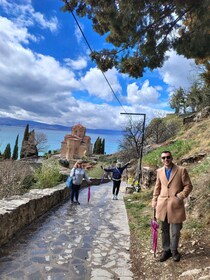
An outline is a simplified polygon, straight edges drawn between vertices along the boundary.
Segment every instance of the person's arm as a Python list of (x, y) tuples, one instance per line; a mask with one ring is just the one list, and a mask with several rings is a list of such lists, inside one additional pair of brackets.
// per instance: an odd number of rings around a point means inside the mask
[(152, 206), (154, 208), (156, 208), (157, 204), (157, 200), (160, 193), (161, 187), (161, 182), (159, 178), (158, 171), (157, 173), (157, 177), (153, 193)]
[(106, 172), (113, 172), (113, 169), (115, 168), (104, 168), (102, 165), (101, 168), (102, 169)]
[(130, 166), (130, 161), (128, 162), (121, 168), (122, 170), (123, 171), (129, 164)]
[(70, 172), (70, 175), (71, 177), (75, 175), (75, 172), (76, 168), (72, 168)]
[(176, 194), (176, 197), (183, 200), (183, 199), (187, 198), (191, 191), (192, 191), (193, 187), (188, 173), (186, 169), (184, 167), (182, 171), (182, 176), (183, 190), (180, 192)]
[(87, 175), (84, 169), (84, 175), (83, 176), (88, 183), (91, 183), (91, 181), (89, 177)]

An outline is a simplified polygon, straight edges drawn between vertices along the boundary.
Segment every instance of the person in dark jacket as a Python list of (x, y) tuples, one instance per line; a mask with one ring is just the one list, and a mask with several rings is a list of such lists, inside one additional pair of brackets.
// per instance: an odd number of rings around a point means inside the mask
[(102, 169), (107, 172), (112, 172), (113, 188), (113, 192), (112, 190), (113, 196), (113, 200), (117, 200), (118, 199), (118, 195), (120, 187), (122, 174), (124, 170), (130, 163), (131, 162), (129, 162), (122, 166), (123, 165), (119, 162), (117, 162), (115, 167), (111, 168), (103, 168), (103, 166), (101, 166)]

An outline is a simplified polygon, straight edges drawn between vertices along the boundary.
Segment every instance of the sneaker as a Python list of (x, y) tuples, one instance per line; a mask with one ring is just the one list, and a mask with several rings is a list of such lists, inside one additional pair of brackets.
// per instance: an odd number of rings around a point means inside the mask
[(118, 200), (118, 198), (119, 197), (115, 196), (115, 200)]
[(80, 205), (80, 202), (78, 201), (76, 201), (76, 204)]
[(163, 251), (163, 252), (159, 260), (161, 262), (163, 262), (170, 258), (172, 255), (171, 250), (167, 250), (169, 251)]
[(115, 196), (114, 194), (112, 199), (115, 200), (116, 199)]
[(173, 261), (178, 262), (180, 261), (181, 256), (179, 252), (177, 251), (179, 250), (176, 250), (172, 251), (172, 257)]

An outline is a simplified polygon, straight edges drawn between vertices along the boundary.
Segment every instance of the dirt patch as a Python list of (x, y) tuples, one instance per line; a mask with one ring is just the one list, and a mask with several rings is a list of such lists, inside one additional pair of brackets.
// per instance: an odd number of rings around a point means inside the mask
[[(139, 240), (136, 240), (132, 235), (131, 240), (131, 251), (132, 269), (135, 276), (134, 279), (143, 280), (164, 280), (181, 279), (185, 280), (202, 279), (210, 279), (210, 264), (209, 231), (196, 239), (196, 242), (189, 242), (181, 243), (181, 247), (179, 250), (182, 256), (180, 262), (174, 262), (172, 258), (163, 263), (158, 261), (161, 251), (161, 241), (159, 237), (157, 255), (158, 256), (154, 257), (151, 247), (146, 244), (139, 244)], [(200, 278), (205, 276), (209, 278)], [(161, 232), (158, 233), (161, 235)]]

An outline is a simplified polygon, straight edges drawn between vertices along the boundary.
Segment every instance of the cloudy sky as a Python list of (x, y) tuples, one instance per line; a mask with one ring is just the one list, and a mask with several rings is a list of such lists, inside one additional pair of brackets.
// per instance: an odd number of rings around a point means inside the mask
[[(63, 13), (60, 9), (63, 4), (60, 0), (47, 0), (43, 1), (37, 0), (0, 0), (0, 117), (10, 117), (25, 120), (30, 120), (52, 124), (58, 124), (68, 126), (80, 123), (88, 128), (121, 129), (127, 117), (120, 112), (135, 113), (145, 113), (148, 120), (156, 116), (162, 116), (169, 112), (173, 112), (168, 105), (169, 96), (172, 91), (180, 86), (187, 88), (190, 84), (194, 75), (195, 65), (193, 60), (188, 60), (172, 51), (167, 53), (169, 58), (161, 68), (154, 71), (147, 71), (143, 78), (133, 79), (119, 73), (115, 69), (109, 70), (105, 74), (115, 94), (111, 90), (102, 73), (90, 59), (88, 47), (70, 13)], [(84, 19), (77, 18), (90, 45), (93, 50), (99, 50), (107, 46), (105, 39), (94, 32), (91, 28), (91, 22)]]

